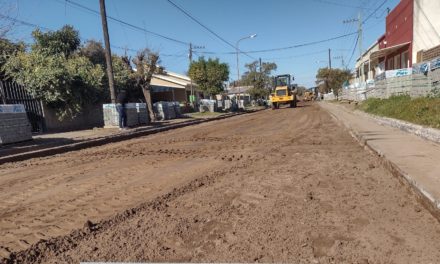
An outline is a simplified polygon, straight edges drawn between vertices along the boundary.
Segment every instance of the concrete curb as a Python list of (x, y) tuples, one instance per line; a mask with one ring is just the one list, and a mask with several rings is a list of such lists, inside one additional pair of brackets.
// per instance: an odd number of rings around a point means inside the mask
[(436, 143), (440, 143), (440, 130), (438, 129), (426, 127), (419, 125), (400, 120), (386, 117), (382, 117), (357, 110), (353, 112), (358, 115), (364, 116), (375, 120), (375, 121), (381, 125), (389, 126), (397, 128), (401, 130), (415, 135), (427, 140), (432, 141)]
[(430, 211), (433, 216), (437, 218), (438, 221), (440, 221), (440, 201), (434, 197), (422, 186), (412, 177), (402, 169), (393, 162), (387, 158), (380, 148), (374, 146), (370, 144), (368, 139), (367, 139), (362, 135), (357, 132), (349, 123), (336, 115), (329, 110), (326, 109), (321, 106), (325, 111), (329, 113), (332, 118), (339, 124), (346, 128), (350, 134), (361, 146), (380, 157), (382, 163), (388, 171), (390, 171), (411, 193), (415, 194), (419, 201), (424, 207)]
[(29, 159), (49, 156), (83, 149), (93, 147), (99, 146), (111, 143), (114, 143), (143, 136), (154, 134), (161, 132), (184, 127), (214, 121), (220, 120), (240, 115), (254, 113), (262, 110), (254, 110), (247, 112), (226, 114), (218, 117), (203, 119), (192, 120), (180, 123), (167, 125), (160, 127), (156, 127), (143, 129), (139, 129), (135, 131), (130, 131), (126, 133), (107, 136), (104, 137), (86, 140), (70, 144), (43, 149), (32, 151), (1, 157), (0, 158), (0, 165), (5, 163), (21, 161)]

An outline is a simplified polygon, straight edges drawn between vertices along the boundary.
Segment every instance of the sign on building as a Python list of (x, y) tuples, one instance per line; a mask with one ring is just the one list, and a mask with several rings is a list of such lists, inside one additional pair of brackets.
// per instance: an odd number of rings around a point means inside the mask
[(402, 69), (392, 70), (386, 71), (386, 76), (387, 80), (389, 78), (400, 77), (407, 76), (412, 74), (412, 68), (404, 68), (406, 69)]

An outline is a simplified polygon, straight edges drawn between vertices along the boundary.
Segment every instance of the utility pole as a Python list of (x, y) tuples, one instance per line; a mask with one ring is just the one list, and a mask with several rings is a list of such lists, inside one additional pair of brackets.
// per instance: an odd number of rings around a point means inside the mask
[(262, 61), (260, 56), (259, 61), (259, 79), (261, 82), (262, 78)]
[[(190, 79), (190, 103), (193, 104), (194, 104), (194, 97), (193, 82), (191, 76)], [(189, 65), (191, 65), (192, 61), (193, 50), (192, 49), (192, 43), (190, 43), (189, 48)], [(188, 74), (189, 76), (189, 71)]]
[(363, 26), (362, 15), (361, 10), (358, 14), (358, 18), (356, 20), (355, 18), (347, 20), (344, 20), (343, 23), (349, 23), (358, 22), (358, 42), (359, 54), (360, 58), (362, 57), (363, 53)]
[(341, 64), (342, 68), (346, 69), (345, 62), (343, 55), (340, 56), (337, 56), (332, 58), (336, 60), (341, 59)]
[(259, 64), (260, 76), (262, 72), (262, 61), (260, 56), (259, 60)]
[(362, 57), (363, 53), (362, 49), (363, 39), (363, 32), (362, 23), (363, 25), (362, 19), (362, 15), (361, 11), (359, 11), (358, 18), (358, 28), (359, 48), (360, 58)]
[(116, 96), (114, 84), (114, 80), (112, 63), (111, 54), (110, 44), (108, 31), (107, 20), (105, 5), (105, 0), (99, 0), (100, 4), (100, 10), (102, 22), (103, 31), (105, 44), (105, 55), (107, 67), (107, 72), (109, 85), (111, 100), (112, 103), (116, 103)]
[(329, 62), (329, 69), (332, 69), (331, 58), (331, 49), (328, 50)]
[[(191, 42), (189, 45), (189, 51), (188, 55), (189, 59), (189, 64), (191, 65), (192, 62), (194, 49), (203, 49), (206, 47), (202, 46), (193, 46)], [(194, 107), (195, 100), (194, 95), (195, 94), (193, 86), (193, 81), (191, 77), (190, 79), (190, 83), (191, 95), (190, 102), (192, 99), (192, 103)]]

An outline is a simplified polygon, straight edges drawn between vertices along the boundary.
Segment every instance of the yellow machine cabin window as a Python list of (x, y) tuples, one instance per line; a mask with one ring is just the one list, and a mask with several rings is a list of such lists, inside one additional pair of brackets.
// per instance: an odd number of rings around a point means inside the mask
[(276, 93), (277, 96), (286, 96), (286, 94), (287, 90), (277, 90)]

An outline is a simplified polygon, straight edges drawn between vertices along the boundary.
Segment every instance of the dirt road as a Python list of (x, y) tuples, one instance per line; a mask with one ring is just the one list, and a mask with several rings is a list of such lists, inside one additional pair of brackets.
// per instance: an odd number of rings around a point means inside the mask
[(399, 181), (383, 168), (377, 158), (362, 148), (317, 105), (307, 105), (296, 109), (270, 110), (180, 129), (142, 138), (61, 155), (0, 166), (0, 256), (8, 257), (0, 262), (13, 263), (76, 263), (82, 261), (179, 261), (329, 263), (440, 263), (440, 224)]

